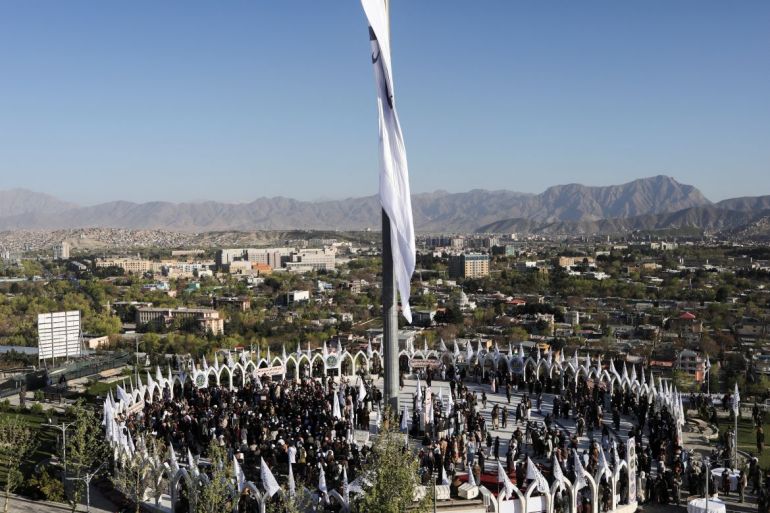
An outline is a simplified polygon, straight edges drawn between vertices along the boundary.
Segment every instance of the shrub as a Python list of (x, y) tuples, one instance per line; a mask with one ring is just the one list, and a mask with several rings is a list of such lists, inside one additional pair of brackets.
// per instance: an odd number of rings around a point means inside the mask
[(40, 473), (32, 477), (28, 484), (31, 492), (38, 497), (49, 501), (60, 502), (64, 502), (64, 489), (61, 480), (48, 473), (47, 469), (43, 469)]

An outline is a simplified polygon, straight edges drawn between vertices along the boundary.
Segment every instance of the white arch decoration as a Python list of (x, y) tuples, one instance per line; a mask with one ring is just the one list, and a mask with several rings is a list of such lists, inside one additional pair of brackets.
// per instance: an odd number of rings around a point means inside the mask
[[(209, 367), (204, 360), (193, 362), (191, 371), (173, 373), (169, 367), (165, 375), (157, 367), (154, 379), (148, 371), (145, 384), (138, 380), (137, 387), (130, 386), (124, 399), (116, 401), (110, 396), (105, 403), (105, 416), (109, 406), (111, 413), (130, 411), (145, 401), (151, 402), (166, 391), (173, 399), (175, 386), (208, 386), (209, 377), (218, 384), (236, 390), (243, 386), (248, 377), (254, 375), (269, 375), (285, 378), (289, 362), (293, 365), (296, 377), (304, 364), (311, 372), (316, 363), (320, 363), (325, 374), (331, 369), (341, 370), (342, 359), (349, 359), (352, 372), (369, 371), (375, 358), (382, 364), (380, 351), (329, 351), (325, 348), (305, 353), (276, 356), (268, 359), (259, 357), (255, 360), (242, 355), (238, 361), (233, 361), (228, 354), (228, 364), (221, 365), (217, 356)], [(471, 347), (470, 361), (483, 366), (490, 361), (497, 370), (504, 361), (510, 371), (515, 360), (523, 364), (522, 375), (526, 378), (527, 372), (533, 372), (536, 377), (573, 374), (576, 382), (581, 376), (592, 378), (610, 390), (619, 389), (647, 395), (649, 400), (666, 407), (675, 419), (680, 440), (684, 419), (680, 394), (672, 387), (657, 384), (651, 372), (648, 380), (643, 370), (632, 369), (630, 376), (624, 364), (623, 374), (619, 373), (610, 359), (608, 368), (603, 368), (599, 359), (594, 362), (587, 356), (580, 360), (577, 355), (570, 359), (549, 354), (547, 358), (524, 357), (522, 349), (516, 354), (509, 350), (508, 354), (484, 349), (474, 352)], [(616, 496), (622, 471), (626, 469), (629, 506), (637, 504), (631, 493), (636, 466), (634, 447), (628, 447), (626, 457), (618, 459), (607, 483), (611, 488), (611, 510), (616, 510), (623, 505), (618, 504)], [(179, 467), (176, 461), (168, 460), (162, 463), (168, 478), (169, 495), (174, 509), (179, 499), (177, 489), (182, 479), (190, 490), (207, 482), (206, 474), (195, 472), (192, 477), (188, 469)], [(406, 356), (410, 369), (414, 360), (435, 360), (444, 364), (466, 364), (469, 358), (469, 350), (459, 352), (410, 349), (399, 351), (399, 358)], [(569, 513), (575, 513), (579, 492), (571, 481), (564, 483), (554, 483), (548, 493), (542, 495), (546, 502), (546, 513), (553, 513), (556, 494), (565, 489), (569, 502)], [(521, 511), (527, 511), (527, 503), (533, 500), (534, 484), (530, 485), (523, 494), (514, 484), (514, 496), (506, 501), (500, 495), (493, 504), (498, 512), (512, 511), (510, 501), (520, 501)], [(592, 513), (598, 513), (598, 483), (595, 476), (585, 475), (592, 500)], [(113, 444), (115, 459), (120, 459), (129, 449), (112, 433), (109, 441)], [(244, 485), (265, 511), (266, 497), (251, 481)], [(330, 498), (347, 510), (348, 506), (342, 497), (337, 495)], [(336, 361), (336, 365), (329, 367), (329, 361)], [(156, 465), (151, 460), (147, 465)]]

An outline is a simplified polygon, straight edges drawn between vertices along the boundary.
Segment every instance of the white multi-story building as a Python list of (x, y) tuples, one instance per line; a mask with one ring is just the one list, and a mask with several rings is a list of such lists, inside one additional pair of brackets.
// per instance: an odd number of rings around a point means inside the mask
[(70, 258), (70, 254), (71, 246), (67, 241), (63, 241), (59, 244), (53, 247), (54, 260), (65, 260)]

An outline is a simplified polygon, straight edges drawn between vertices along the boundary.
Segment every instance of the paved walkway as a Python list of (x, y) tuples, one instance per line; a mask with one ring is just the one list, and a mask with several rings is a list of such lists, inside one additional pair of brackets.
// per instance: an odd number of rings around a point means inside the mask
[[(23, 497), (15, 496), (11, 496), (9, 503), (9, 512), (16, 513), (62, 513), (72, 511), (70, 504), (57, 503), (42, 501), (34, 501)], [(115, 513), (119, 509), (105, 498), (101, 494), (96, 488), (92, 486), (91, 491), (91, 500), (90, 513)], [(82, 512), (86, 512), (85, 499), (80, 506), (75, 511)], [(4, 498), (0, 498), (0, 505), (4, 505)]]

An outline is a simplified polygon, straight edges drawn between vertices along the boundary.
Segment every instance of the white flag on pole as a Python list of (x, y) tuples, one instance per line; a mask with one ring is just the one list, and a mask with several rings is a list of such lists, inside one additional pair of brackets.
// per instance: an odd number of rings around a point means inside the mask
[(233, 460), (233, 467), (239, 493), (243, 491), (245, 487), (246, 480), (245, 475), (236, 457), (234, 455)]
[(263, 487), (268, 495), (268, 496), (272, 497), (280, 488), (275, 478), (270, 470), (266, 464), (263, 458), (261, 458), (261, 478)]
[(325, 473), (323, 467), (321, 466), (318, 468), (320, 469), (319, 478), (318, 488), (321, 492), (325, 494), (328, 493), (328, 490), (325, 477)]
[(526, 478), (529, 479), (534, 480), (538, 491), (543, 494), (549, 493), (549, 489), (547, 481), (540, 471), (536, 466), (529, 456), (527, 459), (527, 471)]
[(737, 418), (740, 407), (740, 398), (738, 386), (737, 381), (735, 384), (733, 399), (732, 408), (735, 415)]
[(359, 378), (359, 382), (358, 395), (357, 399), (359, 402), (363, 402), (367, 394), (363, 379)]
[(448, 485), (450, 484), (443, 462), (442, 462), (439, 467), (440, 471), (440, 477), (441, 485)]
[(390, 221), (393, 268), (401, 298), (403, 315), (411, 324), (411, 312), (409, 304), (411, 277), (415, 267), (416, 252), (407, 161), (402, 133), (395, 105), (390, 47), (390, 34), (387, 9), (384, 0), (361, 0), (370, 28), (371, 57), (377, 86), (380, 146), (380, 201)]
[(291, 462), (289, 462), (288, 479), (288, 486), (289, 496), (292, 497), (296, 494), (296, 488), (295, 481), (293, 473), (293, 467)]
[(119, 401), (123, 401), (126, 407), (127, 406), (128, 406), (131, 401), (128, 395), (123, 388), (119, 385), (117, 387), (117, 396)]
[(189, 448), (188, 447), (187, 454), (187, 458), (188, 462), (189, 472), (194, 476), (198, 475), (199, 471), (198, 467), (195, 461)]
[(343, 494), (343, 498), (346, 504), (349, 504), (350, 500), (349, 491), (349, 486), (347, 474), (346, 469), (347, 468), (343, 466), (343, 477), (342, 484)]
[(554, 479), (558, 482), (562, 482), (567, 481), (565, 477), (562, 470), (561, 465), (556, 457), (557, 456), (553, 456), (553, 475)]
[(612, 472), (606, 459), (606, 457), (602, 447), (599, 447), (599, 459), (598, 464), (599, 470), (605, 477), (608, 480), (612, 477)]
[(342, 417), (339, 401), (339, 399), (337, 393), (333, 393), (332, 395), (333, 407), (333, 418), (337, 419), (341, 419)]
[(514, 492), (514, 486), (507, 474), (504, 470), (499, 460), (498, 462), (498, 482), (502, 483), (504, 488), (504, 497), (506, 500), (512, 496)]
[(575, 488), (577, 492), (584, 487), (587, 486), (587, 482), (585, 478), (585, 470), (582, 464), (581, 458), (577, 452), (573, 450), (573, 460), (575, 476)]

